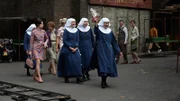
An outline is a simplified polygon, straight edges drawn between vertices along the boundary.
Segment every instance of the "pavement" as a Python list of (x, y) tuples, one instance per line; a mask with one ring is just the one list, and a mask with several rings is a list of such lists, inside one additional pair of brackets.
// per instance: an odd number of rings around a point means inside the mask
[[(23, 62), (4, 63), (0, 63), (0, 81), (3, 81), (26, 86), (55, 92), (60, 93), (67, 94), (78, 101), (180, 101), (180, 74), (175, 73), (176, 61), (176, 55), (169, 55), (157, 57), (142, 57), (142, 62), (139, 64), (129, 64), (123, 65), (119, 63), (118, 66), (118, 73), (120, 75), (116, 78), (108, 78), (108, 83), (110, 87), (106, 89), (102, 89), (100, 86), (100, 82), (101, 78), (97, 76), (97, 72), (98, 71), (94, 70), (90, 72), (91, 80), (83, 83), (84, 84), (76, 84), (74, 79), (70, 79), (72, 83), (68, 84), (65, 84), (63, 79), (49, 74), (47, 69), (49, 65), (48, 62), (44, 62), (42, 72), (44, 73), (43, 78), (45, 83), (40, 84), (35, 82), (32, 78), (25, 75), (26, 74)], [(0, 101), (13, 101), (9, 97), (5, 96), (0, 96)], [(129, 54), (129, 62), (133, 61), (132, 60)]]

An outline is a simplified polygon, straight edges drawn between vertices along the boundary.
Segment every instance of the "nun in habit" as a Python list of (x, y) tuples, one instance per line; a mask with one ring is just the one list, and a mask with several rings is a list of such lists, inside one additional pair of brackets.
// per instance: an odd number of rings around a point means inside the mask
[(109, 28), (110, 24), (110, 20), (107, 18), (102, 18), (98, 24), (98, 27), (95, 27), (96, 32), (96, 43), (95, 47), (96, 47), (93, 53), (96, 59), (92, 59), (92, 61), (94, 61), (92, 65), (93, 67), (97, 68), (98, 72), (98, 77), (99, 75), (102, 79), (101, 86), (103, 88), (109, 87), (108, 86), (106, 82), (107, 77), (118, 77), (117, 70), (115, 59), (116, 55), (120, 54), (122, 57), (122, 53), (120, 52), (120, 48), (119, 48), (117, 43), (115, 39), (115, 37), (111, 29)]
[(79, 44), (79, 32), (77, 28), (75, 28), (76, 26), (76, 20), (72, 18), (69, 18), (66, 23), (65, 26), (65, 28), (63, 36), (63, 45), (59, 56), (58, 65), (58, 76), (60, 77), (64, 77), (65, 79), (65, 83), (69, 83), (69, 78), (72, 77), (76, 77), (76, 83), (78, 83), (82, 82), (82, 79), (79, 79), (82, 77), (82, 73), (81, 58), (80, 53), (78, 48)]
[(88, 20), (87, 18), (82, 18), (78, 25), (78, 27), (77, 27), (79, 31), (79, 48), (81, 55), (81, 59), (83, 71), (83, 76), (84, 80), (90, 80), (89, 75), (89, 73), (88, 73), (91, 68), (90, 67), (90, 62), (92, 54), (94, 43), (94, 36), (92, 30), (89, 25)]

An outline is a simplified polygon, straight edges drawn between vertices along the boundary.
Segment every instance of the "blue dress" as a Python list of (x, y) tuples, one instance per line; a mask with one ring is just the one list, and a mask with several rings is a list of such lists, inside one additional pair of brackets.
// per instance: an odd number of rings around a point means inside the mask
[[(29, 52), (30, 48), (30, 38), (31, 36), (29, 34), (25, 33), (24, 38), (23, 44), (24, 44), (25, 58), (25, 62), (26, 60), (28, 57), (26, 53), (27, 49)], [(36, 65), (36, 61), (34, 60), (33, 59), (34, 67), (34, 69)], [(25, 63), (25, 68), (30, 68), (30, 67), (26, 65), (26, 63)], [(42, 67), (42, 62), (40, 65), (41, 69)]]
[(98, 72), (98, 76), (105, 76), (116, 77), (118, 76), (117, 72), (117, 68), (115, 60), (116, 55), (119, 54), (120, 50), (119, 46), (118, 45), (116, 40), (112, 31), (108, 34), (105, 34), (101, 32), (98, 28), (99, 27), (95, 27), (95, 31), (94, 29), (96, 36), (96, 43), (95, 47), (91, 61), (91, 66), (94, 66), (92, 67), (97, 68)]
[(91, 28), (89, 31), (85, 32), (83, 32), (79, 30), (79, 41), (80, 39), (79, 44), (79, 49), (81, 54), (82, 66), (85, 71), (89, 71), (91, 69), (90, 64), (90, 62), (91, 58), (94, 45), (94, 38)]
[(68, 48), (70, 47), (75, 48), (79, 46), (79, 31), (75, 32), (76, 33), (71, 33), (67, 30), (65, 28), (63, 36), (63, 43), (64, 43), (59, 56), (58, 65), (58, 76), (61, 77), (77, 77), (82, 76), (82, 69), (81, 62), (81, 58), (79, 50), (75, 51), (77, 52), (73, 52)]

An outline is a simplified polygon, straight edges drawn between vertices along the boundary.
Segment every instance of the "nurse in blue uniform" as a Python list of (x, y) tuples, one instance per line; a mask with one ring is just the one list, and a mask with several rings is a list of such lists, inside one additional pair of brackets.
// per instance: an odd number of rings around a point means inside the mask
[(60, 53), (58, 63), (58, 76), (60, 77), (64, 77), (65, 79), (65, 83), (69, 83), (69, 78), (74, 77), (76, 77), (76, 83), (78, 83), (82, 82), (82, 79), (79, 78), (82, 77), (82, 71), (81, 62), (81, 58), (80, 53), (78, 48), (79, 44), (79, 32), (77, 28), (75, 28), (76, 26), (76, 20), (72, 18), (69, 18), (66, 23), (65, 26), (65, 28), (63, 36), (63, 46)]
[(81, 58), (83, 71), (83, 76), (84, 80), (90, 80), (89, 75), (89, 73), (88, 73), (91, 68), (90, 66), (90, 62), (92, 54), (94, 43), (94, 36), (92, 30), (89, 25), (88, 20), (87, 18), (82, 18), (78, 25), (78, 27), (77, 27), (79, 31), (79, 49), (81, 54)]
[(116, 55), (120, 54), (122, 57), (122, 53), (120, 52), (120, 48), (119, 48), (117, 43), (115, 39), (115, 37), (111, 29), (109, 28), (110, 24), (110, 20), (107, 18), (102, 18), (98, 24), (98, 27), (96, 27), (96, 47), (95, 45), (96, 49), (95, 48), (94, 53), (96, 53), (96, 57), (97, 59), (96, 63), (95, 62), (91, 62), (94, 63), (96, 64), (93, 64), (92, 65), (97, 68), (98, 72), (98, 77), (99, 75), (102, 79), (101, 86), (103, 88), (109, 87), (108, 86), (106, 81), (107, 77), (118, 77), (116, 64), (115, 59)]

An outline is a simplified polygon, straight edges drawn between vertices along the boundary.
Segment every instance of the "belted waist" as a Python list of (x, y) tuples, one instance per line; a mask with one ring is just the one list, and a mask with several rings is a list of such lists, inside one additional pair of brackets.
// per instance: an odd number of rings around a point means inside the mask
[(124, 37), (125, 33), (119, 33), (118, 35), (122, 36), (123, 35)]
[(51, 42), (56, 42), (56, 40), (51, 40)]

